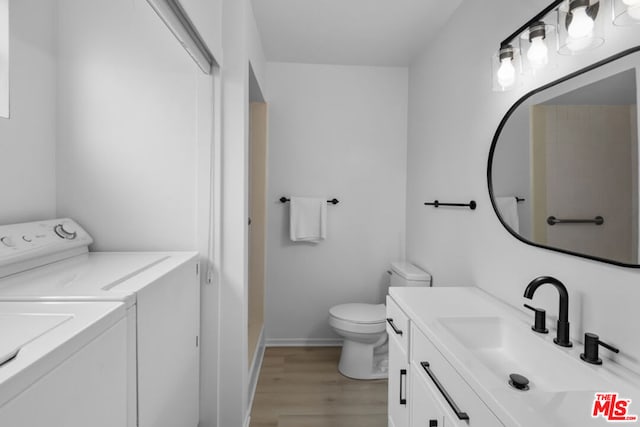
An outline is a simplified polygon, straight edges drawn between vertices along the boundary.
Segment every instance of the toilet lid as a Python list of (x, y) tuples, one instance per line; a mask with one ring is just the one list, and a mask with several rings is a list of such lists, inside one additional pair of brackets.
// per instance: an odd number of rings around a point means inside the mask
[(384, 304), (374, 304), (352, 303), (350, 304), (344, 304), (335, 306), (330, 309), (330, 315), (339, 319), (351, 322), (365, 324), (385, 322), (386, 308)]

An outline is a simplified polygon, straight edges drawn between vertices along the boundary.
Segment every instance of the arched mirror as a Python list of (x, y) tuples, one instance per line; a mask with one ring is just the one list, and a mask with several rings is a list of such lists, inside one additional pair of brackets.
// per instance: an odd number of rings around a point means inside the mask
[(639, 251), (638, 122), (637, 104), (640, 72), (640, 47), (626, 51), (530, 92), (515, 103), (500, 123), (491, 146), (487, 174), (492, 204), (502, 223), (508, 231), (523, 242), (536, 246), (623, 266), (639, 267)]

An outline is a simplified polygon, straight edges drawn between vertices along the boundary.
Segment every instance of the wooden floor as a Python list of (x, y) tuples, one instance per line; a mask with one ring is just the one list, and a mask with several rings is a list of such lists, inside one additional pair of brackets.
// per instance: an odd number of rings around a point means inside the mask
[(340, 347), (272, 347), (266, 349), (252, 409), (250, 427), (387, 427), (387, 380), (358, 381), (349, 379), (341, 375), (337, 369), (340, 352)]

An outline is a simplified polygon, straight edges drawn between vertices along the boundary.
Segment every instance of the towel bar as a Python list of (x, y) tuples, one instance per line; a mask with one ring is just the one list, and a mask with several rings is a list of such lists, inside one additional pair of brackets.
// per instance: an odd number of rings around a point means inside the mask
[(585, 223), (589, 224), (590, 223), (597, 225), (602, 225), (604, 222), (604, 218), (601, 216), (597, 216), (593, 219), (560, 219), (550, 215), (547, 219), (547, 223), (551, 226), (558, 224), (565, 224), (572, 223), (574, 224)]
[(448, 203), (440, 202), (437, 200), (433, 201), (435, 202), (426, 202), (423, 204), (429, 206), (433, 206), (436, 208), (443, 206), (465, 207), (469, 207), (471, 210), (475, 210), (477, 206), (476, 202), (472, 200), (468, 203)]
[[(339, 202), (340, 201), (335, 198), (334, 198), (330, 200), (326, 200), (328, 201), (326, 202), (334, 205), (337, 205)], [(285, 197), (282, 197), (278, 200), (282, 203), (285, 203), (290, 201), (290, 199)]]

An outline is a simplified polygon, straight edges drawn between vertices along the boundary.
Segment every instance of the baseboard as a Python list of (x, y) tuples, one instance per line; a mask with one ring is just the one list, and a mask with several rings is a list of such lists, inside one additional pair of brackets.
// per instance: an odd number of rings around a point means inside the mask
[(340, 339), (276, 339), (271, 338), (266, 340), (266, 347), (331, 347), (342, 346), (343, 341)]
[(250, 422), (250, 416), (257, 384), (264, 355), (265, 346), (264, 335), (264, 325), (259, 335), (258, 341), (256, 349), (249, 374), (248, 403), (249, 401), (247, 412), (245, 419), (244, 427), (248, 427)]

